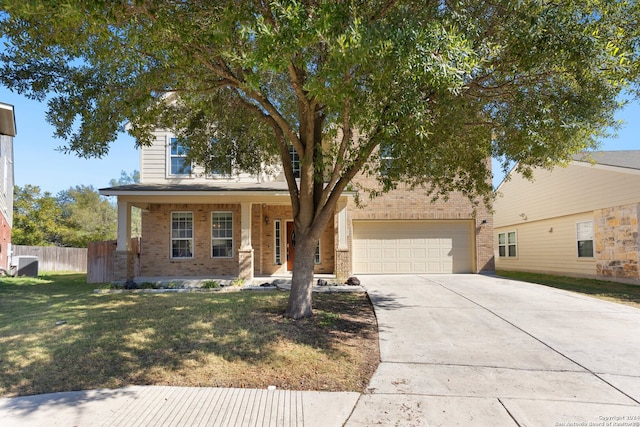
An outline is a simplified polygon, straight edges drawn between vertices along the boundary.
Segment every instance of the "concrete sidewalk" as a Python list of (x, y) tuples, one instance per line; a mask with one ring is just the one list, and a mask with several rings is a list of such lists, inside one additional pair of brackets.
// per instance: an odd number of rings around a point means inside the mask
[(267, 390), (163, 387), (153, 386), (53, 394), (0, 400), (0, 426), (198, 426), (417, 426), (611, 426), (640, 427), (640, 310), (542, 286), (479, 275), (424, 276), (363, 276), (361, 280), (373, 302), (379, 323), (381, 362), (364, 394)]
[(379, 324), (381, 355), (381, 363), (346, 426), (395, 425), (414, 426), (640, 426), (640, 310), (542, 286), (479, 275), (451, 275), (447, 276), (369, 276), (361, 278), (374, 304)]
[(153, 386), (133, 386), (120, 389), (57, 393), (0, 400), (0, 426), (6, 427), (75, 426), (124, 426), (305, 426), (310, 427), (341, 426), (351, 413), (360, 393), (338, 393), (302, 391), (175, 387)]

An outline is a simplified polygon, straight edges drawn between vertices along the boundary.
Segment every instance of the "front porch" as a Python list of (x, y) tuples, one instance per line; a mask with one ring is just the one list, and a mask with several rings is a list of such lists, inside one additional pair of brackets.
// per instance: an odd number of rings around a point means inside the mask
[[(175, 281), (181, 278), (202, 278), (209, 281), (213, 277), (257, 281), (290, 276), (295, 255), (295, 240), (289, 195), (280, 188), (280, 182), (231, 191), (228, 187), (133, 185), (101, 190), (101, 194), (118, 196), (118, 235), (114, 267), (116, 281), (140, 282), (150, 278), (164, 278)], [(333, 220), (328, 223), (319, 241), (315, 256), (315, 273), (344, 281), (350, 275), (348, 259), (346, 198), (340, 201)], [(142, 209), (142, 243), (138, 253), (134, 253), (130, 245), (132, 211), (134, 207)], [(137, 256), (139, 258), (140, 272), (137, 278), (132, 267)]]

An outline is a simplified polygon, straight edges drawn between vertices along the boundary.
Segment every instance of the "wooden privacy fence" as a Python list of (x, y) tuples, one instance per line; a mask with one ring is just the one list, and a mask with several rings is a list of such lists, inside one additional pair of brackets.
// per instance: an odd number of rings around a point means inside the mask
[[(87, 259), (87, 283), (107, 283), (114, 280), (114, 262), (117, 242), (114, 239), (109, 241), (93, 242), (88, 244)], [(140, 276), (140, 264), (138, 255), (140, 251), (140, 238), (131, 238), (131, 249), (134, 253), (134, 277)]]
[(12, 250), (13, 264), (17, 256), (36, 256), (38, 259), (38, 272), (58, 272), (62, 271), (87, 272), (87, 248), (73, 248), (50, 246), (35, 246), (13, 245)]

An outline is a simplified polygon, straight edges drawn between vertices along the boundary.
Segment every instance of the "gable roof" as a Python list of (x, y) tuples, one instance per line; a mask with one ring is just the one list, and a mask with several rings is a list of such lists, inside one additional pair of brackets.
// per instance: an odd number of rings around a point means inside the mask
[(573, 156), (573, 161), (593, 163), (594, 162), (599, 165), (618, 167), (623, 168), (640, 170), (640, 150), (622, 150), (618, 151), (600, 151), (579, 153)]
[[(596, 165), (640, 171), (640, 150), (619, 150), (617, 151), (588, 151), (574, 154), (571, 159), (578, 164)], [(495, 193), (499, 193), (503, 185), (509, 180), (511, 175), (515, 173), (517, 164), (513, 164), (510, 170), (504, 176), (499, 184), (494, 190)]]

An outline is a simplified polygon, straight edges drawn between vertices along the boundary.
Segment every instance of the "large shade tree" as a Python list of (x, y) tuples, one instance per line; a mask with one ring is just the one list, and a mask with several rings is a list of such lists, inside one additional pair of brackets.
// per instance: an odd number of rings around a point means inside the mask
[[(370, 189), (373, 194), (390, 189), (404, 181), (423, 188), (435, 196), (461, 190), (473, 200), (487, 200), (491, 192), (489, 165), (485, 160), (493, 155), (506, 165), (515, 162), (524, 174), (534, 166), (548, 167), (567, 160), (572, 153), (592, 146), (613, 124), (620, 93), (632, 87), (637, 71), (638, 6), (633, 1), (587, 0), (419, 0), (272, 1), (264, 0), (137, 0), (108, 2), (84, 0), (44, 1), (1, 0), (0, 30), (9, 44), (2, 55), (3, 68), (0, 79), (8, 87), (41, 100), (50, 95), (48, 119), (65, 142), (64, 149), (84, 156), (103, 156), (125, 123), (140, 144), (149, 144), (153, 127), (168, 126), (186, 141), (193, 161), (211, 167), (210, 160), (232, 156), (237, 167), (251, 172), (275, 158), (282, 164), (290, 193), (297, 240), (292, 289), (287, 314), (295, 318), (310, 316), (314, 248), (333, 212), (340, 195), (358, 173), (377, 175), (381, 186)], [(290, 157), (291, 146), (301, 159), (299, 179), (295, 178)]]

